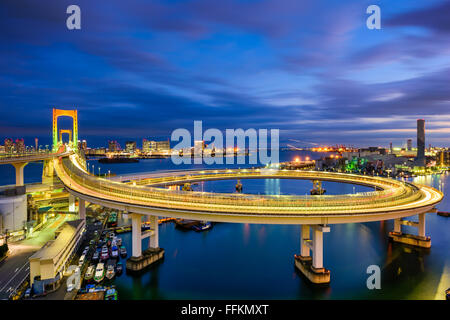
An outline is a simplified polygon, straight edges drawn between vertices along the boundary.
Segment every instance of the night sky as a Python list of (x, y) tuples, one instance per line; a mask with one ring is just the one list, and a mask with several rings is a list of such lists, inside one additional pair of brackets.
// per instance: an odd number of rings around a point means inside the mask
[[(426, 118), (427, 142), (437, 146), (450, 146), (450, 1), (383, 1), (221, 0), (112, 1), (76, 0), (0, 0), (0, 139), (26, 137), (26, 144), (34, 144), (33, 137), (39, 137), (43, 143), (50, 143), (51, 127), (51, 112), (53, 107), (79, 109), (79, 138), (88, 140), (88, 146), (106, 146), (108, 139), (115, 138), (122, 142), (130, 138), (138, 140), (139, 147), (143, 138), (168, 138), (174, 129), (185, 128), (193, 130), (193, 120), (202, 120), (205, 128), (279, 128), (281, 145), (309, 146), (341, 143), (357, 145), (387, 146), (391, 141), (397, 146), (404, 146), (408, 137), (415, 142), (416, 118)], [(81, 7), (81, 30), (68, 30), (66, 26), (66, 7), (75, 3)], [(366, 26), (366, 9), (371, 3), (381, 6), (381, 30), (369, 30)], [(69, 121), (60, 121), (63, 127)]]

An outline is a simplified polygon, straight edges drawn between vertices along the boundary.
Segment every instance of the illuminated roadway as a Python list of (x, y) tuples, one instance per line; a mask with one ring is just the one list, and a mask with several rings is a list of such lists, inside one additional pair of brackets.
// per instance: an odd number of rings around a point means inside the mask
[[(190, 219), (204, 221), (282, 224), (327, 224), (375, 221), (400, 218), (429, 212), (443, 199), (443, 194), (435, 189), (427, 186), (418, 185), (386, 178), (368, 176), (316, 171), (258, 169), (183, 171), (148, 175), (136, 185), (127, 184), (93, 176), (84, 169), (77, 155), (73, 154), (68, 157), (54, 159), (53, 163), (58, 176), (71, 193), (89, 202), (133, 213)], [(300, 196), (272, 195), (226, 194), (204, 192), (169, 190), (163, 186), (211, 180), (238, 179), (249, 179), (247, 178), (320, 180), (363, 185), (378, 191), (341, 195)]]

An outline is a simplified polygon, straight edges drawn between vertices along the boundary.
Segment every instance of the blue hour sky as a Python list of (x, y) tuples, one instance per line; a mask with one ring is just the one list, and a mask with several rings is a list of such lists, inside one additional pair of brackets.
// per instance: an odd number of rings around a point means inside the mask
[[(388, 145), (391, 141), (397, 146), (404, 146), (408, 138), (415, 140), (416, 118), (426, 118), (427, 142), (439, 146), (450, 146), (450, 1), (383, 1), (230, 0), (101, 1), (85, 0), (2, 0), (0, 4), (0, 139), (26, 137), (26, 144), (33, 144), (34, 136), (49, 144), (51, 131), (51, 108), (78, 108), (80, 139), (87, 139), (90, 146), (105, 146), (108, 139), (168, 138), (173, 130), (180, 128), (193, 130), (193, 120), (203, 120), (203, 128), (257, 128), (279, 128), (281, 145), (311, 146), (317, 144)], [(67, 30), (66, 25), (66, 7), (75, 3), (81, 7), (81, 30)], [(369, 30), (366, 26), (366, 9), (371, 3), (381, 7), (381, 30)], [(69, 122), (62, 120), (60, 125), (65, 126)]]

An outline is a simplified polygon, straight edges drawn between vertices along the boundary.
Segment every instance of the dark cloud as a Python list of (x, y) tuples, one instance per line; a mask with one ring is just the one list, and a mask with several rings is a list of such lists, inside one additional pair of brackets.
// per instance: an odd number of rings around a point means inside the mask
[[(154, 136), (169, 136), (172, 130), (181, 127), (191, 129), (195, 120), (203, 120), (205, 128), (281, 128), (283, 142), (290, 138), (327, 143), (374, 142), (408, 138), (416, 116), (448, 116), (450, 96), (448, 89), (449, 77), (449, 4), (445, 3), (410, 12), (407, 0), (400, 9), (395, 9), (383, 27), (390, 32), (377, 34), (378, 40), (374, 41), (365, 33), (366, 1), (301, 1), (297, 0), (231, 1), (194, 0), (190, 1), (152, 1), (136, 0), (103, 2), (83, 0), (76, 1), (82, 10), (82, 30), (73, 32), (65, 28), (66, 8), (72, 1), (3, 0), (0, 5), (0, 138), (9, 135), (18, 136), (49, 135), (52, 107), (79, 108), (80, 136), (91, 138), (131, 137), (137, 139)], [(355, 79), (354, 75), (371, 68), (381, 67), (390, 63), (401, 63), (416, 74), (406, 80), (387, 80), (374, 84)], [(422, 27), (432, 31), (428, 35), (409, 32), (408, 26)]]
[(445, 1), (434, 6), (424, 9), (416, 10), (399, 14), (387, 20), (386, 23), (387, 26), (414, 26), (423, 27), (431, 30), (437, 32), (450, 33), (450, 2)]

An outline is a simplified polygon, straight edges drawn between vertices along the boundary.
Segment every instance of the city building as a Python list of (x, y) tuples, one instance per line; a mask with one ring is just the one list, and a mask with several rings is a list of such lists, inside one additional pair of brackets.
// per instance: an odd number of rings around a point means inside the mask
[(148, 139), (143, 139), (142, 147), (142, 151), (145, 153), (148, 153), (156, 151), (157, 147), (157, 143), (156, 141), (146, 140)]
[(412, 151), (412, 139), (408, 139), (407, 142), (407, 151)]
[(4, 141), (5, 152), (8, 153), (12, 153), (14, 150), (14, 143), (12, 139), (10, 138), (6, 138)]
[(26, 150), (25, 146), (24, 139), (16, 139), (15, 144), (16, 152), (19, 153), (25, 153), (25, 148)]
[(418, 119), (417, 122), (417, 154), (416, 165), (418, 166), (422, 166), (422, 167), (426, 165), (425, 150), (425, 120), (423, 119)]
[(161, 152), (162, 151), (169, 151), (170, 149), (170, 141), (168, 140), (164, 140), (162, 141), (156, 141), (156, 150)]
[(450, 166), (450, 150), (442, 150), (437, 153), (436, 161), (439, 166)]
[(81, 243), (83, 234), (85, 230), (85, 223), (84, 219), (65, 222), (57, 232), (57, 236), (55, 240), (48, 241), (43, 247), (29, 258), (30, 268), (30, 283), (36, 295), (40, 295), (54, 291), (59, 288), (63, 276), (74, 253)]
[(108, 141), (108, 151), (111, 152), (117, 152), (121, 150), (120, 146), (118, 142), (114, 140), (115, 141)]
[(87, 149), (87, 144), (86, 140), (81, 140), (83, 141), (78, 140), (78, 149), (81, 150), (86, 151)]
[(136, 150), (136, 142), (134, 141), (127, 141), (125, 144), (125, 148), (126, 152), (130, 153), (134, 153)]

